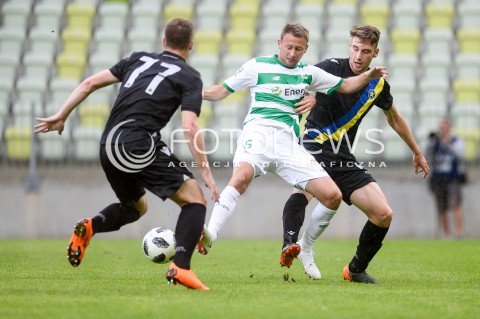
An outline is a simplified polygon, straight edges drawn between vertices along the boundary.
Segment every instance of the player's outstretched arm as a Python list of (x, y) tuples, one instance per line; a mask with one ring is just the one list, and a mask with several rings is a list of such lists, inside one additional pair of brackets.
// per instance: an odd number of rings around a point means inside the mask
[(205, 186), (209, 188), (212, 194), (212, 199), (218, 202), (220, 195), (218, 190), (214, 179), (210, 169), (207, 157), (205, 153), (205, 145), (203, 137), (199, 130), (197, 116), (194, 112), (185, 110), (181, 112), (182, 120), (182, 126), (184, 130), (185, 137), (188, 142), (188, 145), (191, 153), (195, 159), (201, 171), (202, 178), (205, 184)]
[(429, 172), (429, 167), (428, 163), (416, 141), (408, 125), (405, 120), (398, 111), (394, 104), (388, 111), (384, 111), (387, 118), (389, 124), (405, 142), (413, 153), (413, 163), (415, 174), (423, 172), (423, 178), (425, 179)]
[(45, 118), (36, 118), (37, 123), (34, 127), (34, 133), (45, 133), (51, 131), (58, 131), (59, 135), (63, 131), (65, 122), (69, 115), (73, 110), (78, 105), (93, 92), (98, 89), (114, 83), (119, 82), (119, 79), (114, 76), (109, 70), (104, 70), (84, 80), (76, 87), (60, 109), (55, 115)]
[(387, 77), (388, 71), (386, 67), (380, 66), (375, 66), (367, 71), (360, 74), (360, 75), (344, 79), (341, 85), (337, 90), (337, 92), (347, 94), (355, 92), (366, 86), (369, 82), (371, 80), (382, 77)]
[(215, 85), (211, 87), (203, 90), (202, 95), (203, 99), (210, 101), (217, 101), (222, 100), (227, 97), (230, 93), (224, 86), (220, 85)]

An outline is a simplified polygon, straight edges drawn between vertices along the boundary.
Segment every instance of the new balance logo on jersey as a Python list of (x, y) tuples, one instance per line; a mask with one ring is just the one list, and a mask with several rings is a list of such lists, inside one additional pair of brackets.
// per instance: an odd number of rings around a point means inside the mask
[[(125, 150), (123, 144), (119, 145), (119, 140), (123, 130), (116, 134), (117, 130), (123, 125), (136, 120), (131, 119), (122, 122), (113, 127), (113, 129), (108, 134), (105, 145), (107, 156), (111, 163), (118, 169), (124, 172), (131, 173), (139, 172), (152, 163), (156, 157), (156, 146), (152, 135), (147, 133), (150, 138), (151, 145), (148, 151), (144, 154), (133, 154)], [(116, 136), (115, 140), (113, 143), (114, 136)]]
[(278, 76), (273, 76), (272, 79), (272, 81), (279, 81), (280, 80), (280, 76), (276, 75)]

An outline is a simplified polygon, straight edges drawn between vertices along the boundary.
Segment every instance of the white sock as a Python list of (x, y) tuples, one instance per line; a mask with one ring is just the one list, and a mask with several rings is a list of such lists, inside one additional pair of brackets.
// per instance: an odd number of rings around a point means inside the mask
[(228, 186), (221, 192), (219, 202), (215, 204), (212, 214), (209, 221), (208, 228), (211, 235), (212, 241), (216, 240), (220, 231), (223, 227), (226, 221), (233, 213), (239, 198), (240, 194), (233, 186)]
[(298, 243), (301, 247), (301, 249), (307, 251), (311, 251), (314, 243), (317, 238), (323, 233), (330, 223), (330, 221), (333, 217), (337, 211), (327, 208), (320, 203), (319, 203), (314, 209), (312, 213), (311, 218), (307, 227)]

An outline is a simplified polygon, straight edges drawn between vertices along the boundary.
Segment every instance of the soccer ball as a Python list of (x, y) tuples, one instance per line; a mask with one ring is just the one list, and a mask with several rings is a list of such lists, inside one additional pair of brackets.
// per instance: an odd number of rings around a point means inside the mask
[(161, 263), (161, 264), (170, 262), (174, 258), (176, 245), (175, 235), (173, 231), (169, 229), (162, 227), (158, 227), (152, 229), (148, 232), (144, 236), (142, 245), (145, 256), (150, 260), (156, 263)]

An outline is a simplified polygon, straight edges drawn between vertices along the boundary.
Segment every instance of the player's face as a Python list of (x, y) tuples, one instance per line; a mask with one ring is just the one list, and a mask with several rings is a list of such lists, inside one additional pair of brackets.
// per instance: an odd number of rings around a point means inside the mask
[(288, 67), (294, 67), (300, 60), (302, 58), (308, 47), (307, 40), (301, 37), (296, 37), (289, 33), (284, 35), (283, 39), (278, 40), (279, 55), (278, 56), (281, 62)]
[(366, 71), (371, 63), (372, 59), (378, 55), (379, 49), (374, 47), (373, 45), (367, 42), (363, 42), (359, 37), (353, 37), (350, 43), (349, 48), (350, 55), (349, 58), (349, 63), (351, 68), (357, 75)]

